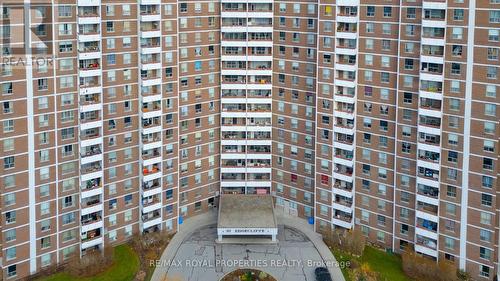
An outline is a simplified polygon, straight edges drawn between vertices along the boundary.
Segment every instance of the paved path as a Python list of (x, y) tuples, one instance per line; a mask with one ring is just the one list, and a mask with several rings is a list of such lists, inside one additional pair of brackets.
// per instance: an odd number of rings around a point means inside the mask
[(217, 214), (214, 210), (210, 212), (190, 218), (183, 223), (178, 232), (173, 238), (161, 257), (160, 262), (152, 277), (151, 281), (165, 281), (168, 272), (168, 280), (185, 281), (217, 281), (226, 274), (239, 267), (248, 267), (260, 269), (274, 276), (280, 281), (314, 281), (314, 268), (323, 263), (327, 264), (334, 281), (345, 281), (339, 268), (336, 264), (335, 259), (328, 248), (323, 242), (320, 235), (314, 232), (312, 227), (303, 220), (298, 218), (281, 215), (277, 212), (279, 245), (254, 245), (220, 244), (215, 243)]

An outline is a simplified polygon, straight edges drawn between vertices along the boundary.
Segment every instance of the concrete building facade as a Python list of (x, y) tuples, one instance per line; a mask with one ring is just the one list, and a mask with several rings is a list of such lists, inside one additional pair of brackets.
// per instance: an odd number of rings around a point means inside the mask
[(499, 206), (498, 191), (500, 59), (500, 0), (305, 0), (301, 1), (239, 0), (160, 0), (118, 0), (5, 1), (0, 4), (0, 102), (1, 264), (4, 280), (20, 279), (71, 257), (127, 241), (133, 233), (163, 230), (175, 232), (184, 219), (217, 207), (219, 194), (272, 194), (277, 208), (315, 224), (317, 232), (359, 228), (370, 241), (397, 253), (410, 248), (434, 260), (449, 260), (478, 280), (493, 280), (499, 269)]

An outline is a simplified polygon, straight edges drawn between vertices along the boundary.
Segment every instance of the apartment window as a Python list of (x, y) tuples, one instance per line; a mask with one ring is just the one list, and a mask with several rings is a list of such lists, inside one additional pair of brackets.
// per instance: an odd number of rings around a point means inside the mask
[(14, 156), (8, 156), (10, 157), (6, 157), (3, 159), (4, 165), (3, 164), (4, 168), (5, 169), (9, 169), (14, 168), (15, 164), (15, 160)]
[(384, 7), (383, 10), (383, 16), (386, 17), (391, 17), (392, 15), (392, 7)]
[(457, 27), (453, 27), (452, 30), (452, 39), (459, 40), (461, 40), (463, 37), (463, 28)]
[(480, 232), (480, 237), (481, 241), (487, 242), (491, 242), (492, 238), (492, 232), (489, 231), (484, 229), (481, 229)]
[(492, 23), (500, 23), (500, 10), (490, 10), (489, 13), (489, 22)]
[(480, 273), (479, 271), (480, 276), (488, 278), (490, 277), (490, 267), (489, 267), (485, 265), (479, 265), (479, 269)]
[(106, 23), (106, 31), (109, 32), (114, 32), (115, 30), (114, 26), (114, 22), (110, 21), (109, 21), (107, 22)]
[(72, 25), (70, 24), (59, 24), (58, 29), (60, 37), (61, 36), (72, 35)]
[(491, 259), (491, 255), (492, 251), (491, 250), (484, 247), (480, 247), (480, 257), (484, 259), (490, 260)]
[(462, 21), (464, 18), (464, 10), (462, 9), (454, 9), (453, 12), (453, 20), (458, 21)]
[(488, 56), (488, 60), (498, 60), (498, 50), (500, 50), (499, 48), (488, 48), (488, 53), (487, 51)]
[(12, 265), (7, 267), (7, 277), (9, 278), (17, 276), (17, 265)]
[(491, 98), (496, 98), (496, 85), (486, 85), (486, 87), (485, 96)]
[(131, 38), (129, 37), (125, 37), (122, 39), (122, 43), (124, 48), (128, 48), (131, 47)]
[(458, 75), (460, 75), (461, 71), (461, 65), (458, 63), (452, 63), (451, 66), (451, 74)]
[(372, 50), (374, 47), (374, 40), (372, 39), (366, 39), (365, 42), (365, 48), (368, 50)]
[(495, 143), (491, 140), (484, 140), (483, 143), (483, 150), (486, 152), (494, 152)]
[(481, 193), (481, 204), (484, 206), (491, 207), (492, 205), (492, 199), (493, 201), (492, 195), (483, 193), (482, 195)]
[(110, 5), (106, 5), (106, 15), (109, 16), (114, 16), (115, 14), (115, 6)]
[(114, 49), (115, 47), (115, 39), (111, 39), (113, 38), (109, 39), (106, 39), (106, 45), (108, 49)]
[(374, 31), (374, 23), (368, 22), (366, 24), (366, 33), (373, 33)]
[(460, 100), (458, 99), (449, 99), (449, 109), (453, 111), (458, 111), (460, 108)]
[(382, 50), (390, 50), (391, 48), (391, 41), (389, 40), (382, 40)]
[(445, 242), (444, 240), (445, 244), (444, 242), (445, 246), (445, 248), (452, 250), (455, 248), (455, 241), (454, 239), (449, 237), (445, 237)]
[(375, 15), (375, 6), (367, 6), (366, 15), (368, 17), (374, 17)]
[(488, 31), (488, 40), (492, 42), (498, 42), (499, 40), (499, 38), (500, 30), (496, 29), (491, 29), (489, 30)]
[(406, 18), (409, 19), (416, 19), (416, 8), (406, 8)]
[(483, 158), (483, 169), (489, 170), (493, 170), (493, 159), (489, 158)]
[(484, 114), (488, 116), (494, 116), (492, 117), (496, 116), (496, 105), (494, 104), (485, 104), (484, 107)]
[(454, 93), (459, 93), (460, 91), (460, 82), (455, 80), (452, 80), (451, 82), (450, 91)]
[(129, 4), (123, 4), (121, 5), (122, 9), (122, 15), (125, 16), (130, 16), (131, 14), (131, 8)]
[(495, 132), (495, 123), (491, 122), (484, 122), (484, 132), (487, 134), (494, 134)]

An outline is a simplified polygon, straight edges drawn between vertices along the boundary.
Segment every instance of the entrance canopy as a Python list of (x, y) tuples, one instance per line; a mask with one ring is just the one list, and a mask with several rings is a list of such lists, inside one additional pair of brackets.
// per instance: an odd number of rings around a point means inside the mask
[(223, 237), (226, 242), (242, 240), (244, 238), (251, 238), (251, 240), (246, 240), (256, 243), (270, 241), (275, 243), (277, 232), (277, 224), (274, 211), (272, 195), (255, 195), (233, 194), (223, 194), (220, 198), (219, 207), (218, 224), (217, 229), (219, 242), (224, 242)]

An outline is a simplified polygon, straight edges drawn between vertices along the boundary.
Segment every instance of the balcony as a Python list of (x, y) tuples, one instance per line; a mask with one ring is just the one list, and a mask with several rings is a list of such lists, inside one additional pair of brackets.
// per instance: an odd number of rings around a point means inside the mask
[(266, 154), (271, 152), (271, 150), (269, 146), (257, 146), (249, 145), (248, 148), (248, 153), (257, 154)]
[[(336, 179), (335, 178), (334, 187), (335, 188), (343, 190), (350, 192), (352, 191), (353, 187), (353, 183), (351, 183), (343, 181)], [(351, 203), (352, 205), (352, 202)]]
[(337, 15), (339, 16), (348, 17), (356, 17), (358, 13), (358, 9), (357, 7), (343, 6), (339, 6), (337, 11)]
[(225, 112), (245, 112), (246, 110), (246, 105), (244, 104), (223, 104), (222, 107), (222, 111)]
[(91, 145), (93, 146), (85, 147), (82, 152), (81, 150), (80, 156), (83, 157), (89, 157), (94, 155), (101, 154), (102, 153), (100, 145)]
[(446, 12), (445, 10), (433, 9), (425, 9), (423, 15), (423, 19), (428, 20), (433, 20), (444, 21), (446, 16)]
[(439, 180), (439, 171), (427, 168), (422, 167), (418, 167), (418, 171), (417, 175), (424, 178), (434, 180)]
[(150, 128), (154, 127), (161, 126), (161, 119), (158, 117), (154, 117), (156, 118), (152, 118), (142, 119), (142, 127), (145, 128)]
[[(87, 88), (100, 87), (99, 80), (97, 77), (87, 77), (83, 78), (84, 77), (80, 78), (80, 88)], [(83, 92), (83, 94), (86, 94), (88, 92)]]
[(271, 78), (267, 76), (250, 76), (249, 79), (250, 81), (247, 83), (252, 84), (271, 84)]
[(421, 98), (420, 101), (420, 108), (430, 110), (436, 110), (440, 111), (442, 102), (439, 100), (432, 99), (426, 98)]
[(271, 140), (271, 136), (270, 132), (250, 132), (247, 134), (247, 138), (250, 140)]
[(419, 218), (417, 220), (417, 227), (424, 229), (431, 232), (436, 232), (438, 224), (434, 222), (425, 219)]
[(337, 63), (341, 64), (350, 65), (355, 65), (356, 63), (356, 56), (344, 55), (338, 55), (337, 58)]
[(95, 212), (97, 213), (93, 213), (86, 215), (81, 216), (81, 224), (84, 225), (89, 225), (98, 222), (102, 220), (101, 212)]
[(351, 207), (353, 202), (352, 199), (352, 198), (345, 197), (340, 195), (336, 195), (334, 201), (336, 203), (350, 208)]
[(160, 39), (156, 38), (141, 38), (141, 44), (140, 42), (141, 49), (141, 53), (143, 54), (160, 53), (161, 51), (161, 43)]
[(264, 173), (260, 174), (254, 173), (250, 173), (249, 175), (248, 173), (247, 181), (270, 181), (270, 174)]
[(422, 160), (435, 163), (439, 163), (440, 155), (440, 153), (427, 151), (423, 150), (419, 150), (418, 152), (418, 156), (420, 160)]
[(429, 56), (433, 56), (442, 57), (444, 54), (444, 47), (440, 46), (424, 45), (422, 47), (421, 54), (424, 55)]
[(436, 240), (425, 237), (426, 236), (417, 235), (417, 237), (416, 244), (419, 245), (424, 246), (431, 249), (436, 250), (437, 246), (437, 244)]
[(248, 90), (247, 96), (249, 97), (247, 98), (270, 98), (271, 96), (271, 90)]
[(150, 149), (152, 150), (143, 151), (142, 155), (142, 159), (145, 160), (151, 159), (153, 158), (160, 157), (161, 155), (161, 153), (159, 149)]
[(353, 152), (349, 151), (342, 150), (340, 149), (336, 149), (335, 152), (335, 157), (347, 160), (352, 161), (353, 157)]
[(356, 75), (354, 71), (347, 71), (339, 70), (341, 71), (336, 71), (337, 75), (336, 74), (336, 79), (345, 80), (345, 81), (354, 82), (355, 78), (356, 80)]
[(432, 187), (420, 184), (418, 184), (417, 191), (418, 194), (436, 199), (438, 199), (439, 195), (439, 189), (437, 188)]
[(419, 136), (419, 142), (432, 145), (440, 145), (440, 136), (438, 135), (433, 135), (424, 133), (420, 133)]
[(424, 38), (435, 39), (444, 39), (444, 35), (445, 33), (444, 28), (428, 27), (423, 27), (422, 33), (422, 37)]
[(145, 190), (149, 190), (157, 188), (159, 188), (161, 185), (159, 178), (154, 180), (142, 183), (142, 188)]
[(353, 23), (338, 23), (337, 30), (337, 32), (348, 33), (356, 33), (357, 31), (357, 24)]
[(436, 128), (440, 128), (441, 124), (441, 119), (436, 117), (424, 116), (421, 115), (419, 121), (419, 125), (421, 125)]
[(80, 123), (85, 124), (83, 123), (88, 123), (98, 121), (100, 120), (100, 116), (99, 111), (92, 111), (90, 112), (81, 113), (80, 116)]
[(96, 196), (92, 196), (83, 200), (82, 200), (81, 204), (81, 208), (87, 208), (95, 206), (101, 204), (102, 202), (100, 198), (102, 196), (98, 195), (94, 195)]
[(157, 210), (155, 210), (155, 211), (147, 213), (148, 214), (143, 214), (141, 217), (142, 221), (145, 222), (151, 221), (161, 217), (161, 213)]
[(248, 104), (247, 111), (250, 112), (271, 112), (271, 105), (267, 104)]
[(143, 168), (142, 172), (144, 176), (151, 174), (153, 174), (157, 173), (161, 171), (160, 164), (152, 164), (154, 165), (150, 165), (143, 167)]
[(342, 211), (336, 210), (335, 211), (333, 217), (334, 218), (345, 222), (349, 222), (349, 224), (352, 220), (352, 215), (348, 213)]
[(98, 138), (102, 137), (101, 136), (100, 131), (96, 129), (89, 129), (81, 132), (79, 136), (80, 140), (84, 141), (85, 140), (90, 140)]
[(99, 238), (102, 237), (101, 234), (101, 229), (99, 228), (97, 229), (93, 229), (95, 230), (88, 231), (82, 234), (81, 238), (81, 242), (86, 242), (94, 240)]
[(268, 3), (249, 3), (248, 6), (248, 11), (251, 12), (272, 12), (272, 4)]
[(272, 41), (272, 35), (271, 33), (257, 32), (251, 32), (253, 33), (249, 33), (249, 36), (248, 41)]
[(271, 56), (272, 54), (272, 49), (268, 47), (249, 47), (250, 55), (255, 56)]
[(418, 201), (417, 204), (417, 210), (430, 214), (436, 216), (438, 215), (438, 206), (430, 204), (423, 202)]
[(244, 3), (223, 3), (221, 8), (223, 12), (246, 12), (247, 8), (246, 4)]
[(142, 137), (141, 139), (143, 144), (148, 144), (157, 142), (161, 141), (161, 134), (159, 133), (151, 133), (153, 134), (142, 135)]
[(357, 41), (354, 39), (350, 39), (338, 38), (337, 41), (337, 45), (336, 43), (337, 48), (354, 49), (358, 48), (357, 47)]
[(81, 183), (81, 190), (84, 191), (90, 191), (90, 190), (102, 187), (101, 178), (94, 178), (96, 179), (91, 179), (83, 183)]
[(246, 133), (244, 132), (222, 132), (221, 137), (222, 140), (242, 140), (246, 139)]
[(245, 179), (246, 178), (244, 173), (237, 173), (239, 174), (231, 173), (221, 173), (221, 180), (224, 181), (244, 181)]
[(83, 174), (87, 174), (97, 172), (102, 170), (102, 168), (101, 163), (97, 162), (93, 162), (95, 163), (86, 164), (81, 166), (81, 173)]
[(336, 137), (335, 140), (336, 142), (348, 145), (352, 145), (353, 143), (354, 137), (350, 135), (338, 133), (336, 133)]
[(346, 165), (336, 164), (335, 163), (334, 169), (334, 173), (337, 173), (346, 176), (351, 177), (353, 173), (353, 168), (345, 166)]
[(150, 196), (146, 198), (143, 198), (142, 202), (142, 206), (145, 207), (151, 206), (153, 205), (161, 202), (160, 198), (157, 196)]

